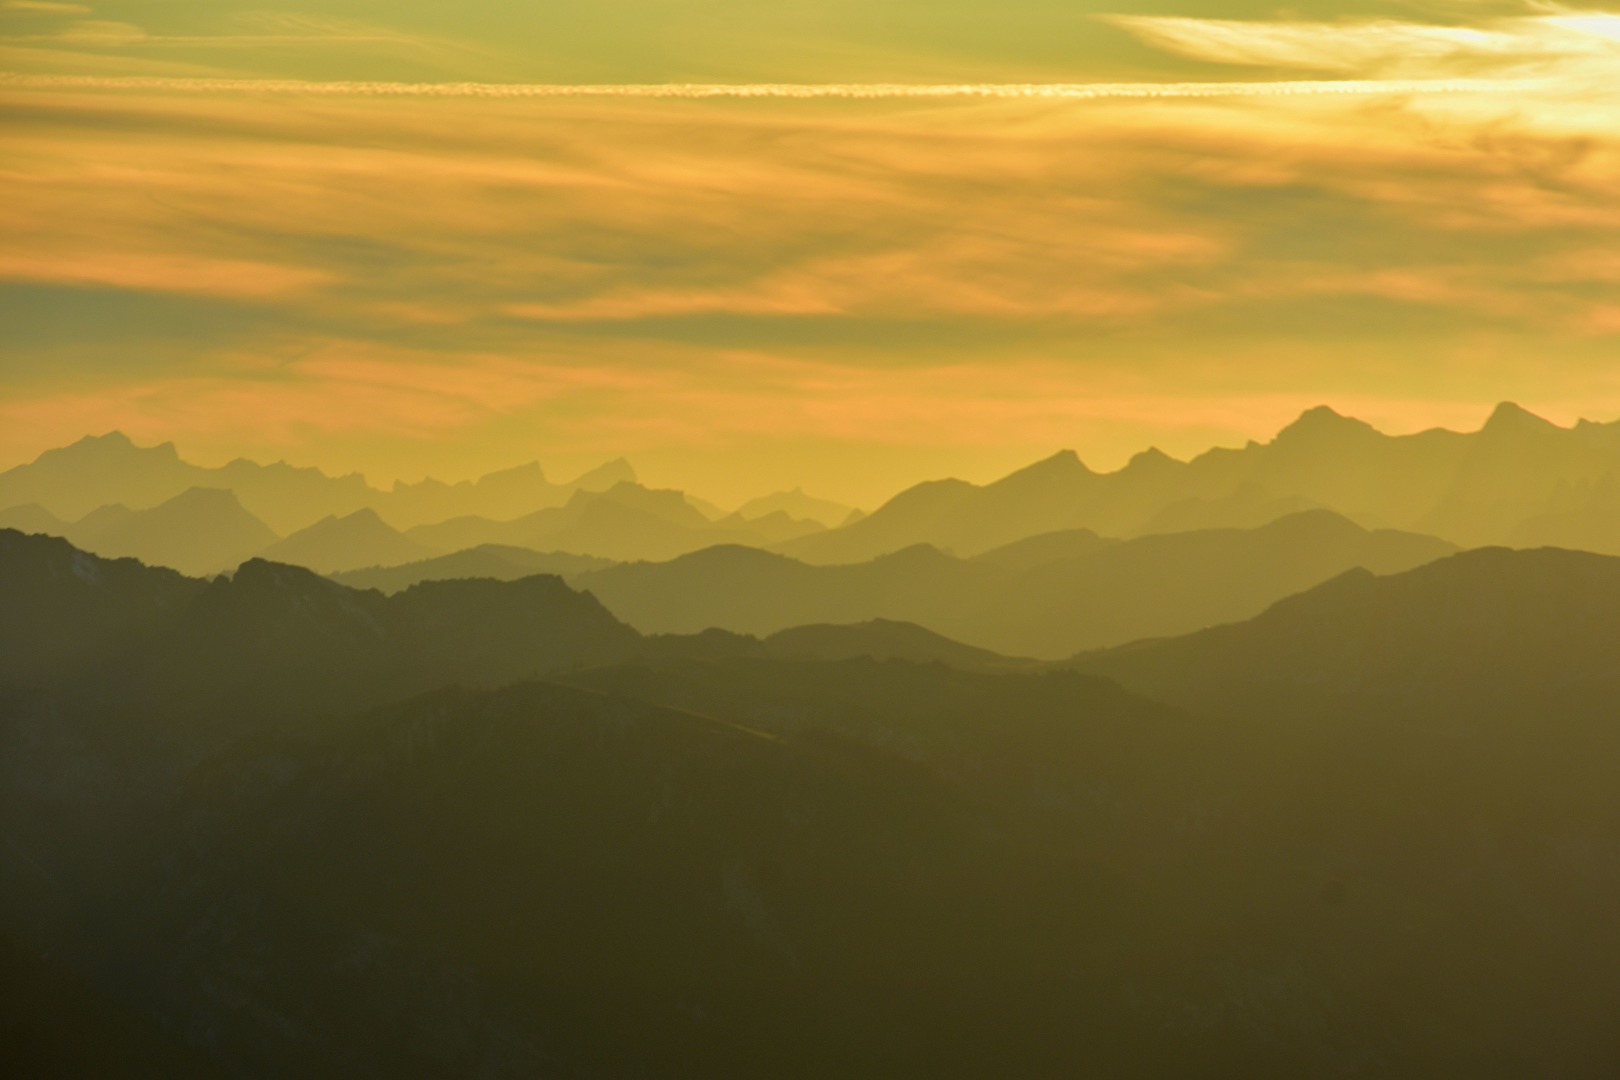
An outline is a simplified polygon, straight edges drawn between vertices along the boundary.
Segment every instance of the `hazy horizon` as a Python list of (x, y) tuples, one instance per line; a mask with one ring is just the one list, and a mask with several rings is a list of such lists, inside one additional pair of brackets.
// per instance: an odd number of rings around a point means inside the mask
[(474, 480), (498, 472), (537, 463), (548, 481), (565, 483), (613, 461), (625, 460), (637, 471), (637, 482), (651, 488), (679, 490), (729, 509), (758, 497), (798, 489), (812, 496), (835, 500), (863, 510), (873, 509), (907, 488), (933, 480), (959, 479), (982, 486), (1057, 454), (1073, 452), (1091, 471), (1105, 474), (1120, 471), (1136, 455), (1156, 449), (1179, 461), (1188, 461), (1215, 449), (1238, 449), (1250, 443), (1267, 444), (1281, 431), (1311, 409), (1327, 408), (1346, 418), (1364, 421), (1383, 435), (1399, 437), (1438, 429), (1464, 434), (1481, 431), (1496, 409), (1511, 404), (1567, 430), (1581, 423), (1620, 423), (1620, 417), (1581, 414), (1563, 420), (1517, 401), (1502, 400), (1486, 406), (1476, 420), (1456, 425), (1429, 423), (1405, 429), (1385, 425), (1327, 402), (1318, 402), (1285, 416), (1281, 423), (1220, 442), (1198, 445), (1178, 453), (1161, 441), (1121, 450), (1113, 456), (1094, 455), (1077, 445), (1034, 447), (1021, 454), (1011, 447), (968, 456), (968, 464), (954, 472), (943, 465), (899, 475), (892, 485), (840, 471), (821, 472), (827, 485), (802, 480), (793, 471), (781, 476), (760, 472), (760, 485), (748, 486), (745, 481), (706, 487), (693, 483), (676, 468), (662, 466), (655, 455), (643, 460), (627, 454), (587, 457), (547, 456), (542, 448), (536, 456), (495, 462), (492, 466), (459, 473), (429, 471), (380, 476), (361, 469), (349, 469), (312, 458), (260, 456), (243, 453), (198, 453), (176, 438), (139, 439), (120, 429), (86, 433), (60, 444), (44, 447), (15, 461), (0, 461), (0, 472), (36, 461), (41, 454), (85, 440), (122, 435), (140, 450), (171, 444), (182, 461), (207, 468), (218, 468), (238, 459), (264, 464), (283, 462), (301, 468), (315, 468), (332, 477), (360, 474), (370, 486), (387, 492), (397, 483), (414, 484), (433, 479), (450, 485)]

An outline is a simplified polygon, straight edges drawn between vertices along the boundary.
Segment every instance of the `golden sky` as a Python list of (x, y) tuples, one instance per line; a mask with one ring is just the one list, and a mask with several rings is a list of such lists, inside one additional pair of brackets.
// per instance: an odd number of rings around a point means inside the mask
[(242, 454), (394, 477), (455, 479), (537, 457), (557, 476), (624, 454), (648, 479), (729, 501), (788, 485), (867, 504), (926, 476), (987, 478), (1066, 446), (1105, 469), (1152, 443), (1179, 455), (1267, 434), (1321, 401), (1392, 430), (1477, 426), (1495, 400), (1514, 399), (1558, 421), (1620, 416), (1620, 6), (1505, 2), (1259, 3), (864, 0), (789, 5), (700, 0), (436, 4), (358, 0), (279, 12), (228, 0), (100, 3), (6, 0), (0, 17), (0, 468), (86, 434), (119, 428), (208, 464)]

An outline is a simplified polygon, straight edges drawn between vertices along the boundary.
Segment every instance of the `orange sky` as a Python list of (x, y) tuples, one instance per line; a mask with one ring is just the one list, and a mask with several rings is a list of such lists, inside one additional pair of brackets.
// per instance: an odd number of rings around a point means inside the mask
[[(0, 468), (89, 433), (119, 428), (207, 463), (242, 454), (394, 477), (458, 478), (537, 457), (557, 476), (624, 454), (650, 479), (727, 501), (794, 484), (866, 504), (929, 475), (983, 479), (1065, 446), (1105, 469), (1152, 443), (1178, 455), (1270, 434), (1308, 405), (1325, 402), (1391, 430), (1477, 426), (1496, 400), (1513, 399), (1560, 422), (1620, 414), (1620, 15), (1540, 5), (1312, 5), (1290, 19), (1242, 5), (1115, 17), (1106, 6), (1062, 17), (1071, 57), (1038, 47), (1057, 7), (946, 5), (899, 40), (828, 4), (811, 38), (766, 20), (673, 51), (583, 25), (573, 71), (475, 3), (459, 22), (404, 6), (392, 29), (318, 15), (163, 5), (170, 26), (142, 26), (140, 5), (0, 4), (0, 125)], [(675, 97), (633, 88), (579, 97), (578, 83), (668, 83), (754, 86), (756, 97)], [(1037, 86), (1034, 91), (888, 92), (871, 84), (963, 82)], [(995, 25), (977, 53), (946, 30)], [(644, 11), (684, 28), (676, 9), (649, 3)], [(808, 101), (781, 80), (823, 88)], [(395, 86), (307, 85), (347, 78)]]

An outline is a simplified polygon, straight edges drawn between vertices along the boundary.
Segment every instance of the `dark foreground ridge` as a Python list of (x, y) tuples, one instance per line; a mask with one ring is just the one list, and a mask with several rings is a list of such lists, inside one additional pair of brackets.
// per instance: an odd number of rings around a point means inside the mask
[(36, 1075), (433, 1076), (1611, 1076), (1620, 1065), (1611, 1004), (1620, 998), (1620, 729), (1614, 714), (1620, 560), (1556, 551), (1466, 553), (1390, 578), (1355, 572), (1233, 627), (1079, 658), (1087, 672), (1019, 667), (907, 626), (812, 627), (765, 640), (724, 633), (645, 639), (555, 577), (435, 583), (385, 597), (263, 561), (211, 582), (86, 555), (57, 540), (1, 531), (0, 940), (32, 1034), (25, 1060)]

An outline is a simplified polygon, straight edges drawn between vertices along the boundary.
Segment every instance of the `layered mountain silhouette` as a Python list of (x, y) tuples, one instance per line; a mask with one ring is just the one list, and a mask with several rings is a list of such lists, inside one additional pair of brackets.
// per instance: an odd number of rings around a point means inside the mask
[(37, 503), (28, 503), (0, 510), (0, 528), (13, 529), (26, 533), (56, 535), (64, 535), (69, 525)]
[(102, 507), (63, 529), (62, 533), (78, 547), (111, 558), (132, 557), (151, 564), (167, 566), (192, 575), (209, 574), (228, 570), (277, 542), (277, 537), (264, 523), (244, 509), (232, 490), (215, 488), (192, 488), (148, 510), (131, 510), (120, 504)]
[(868, 516), (845, 527), (782, 545), (779, 550), (813, 563), (855, 563), (923, 542), (967, 556), (1032, 535), (1087, 526), (1085, 506), (1099, 479), (1070, 451), (1066, 451), (981, 488), (958, 480), (930, 482), (905, 491)]
[(1324, 510), (1287, 517), (1255, 530), (1203, 530), (1108, 543), (1087, 532), (1063, 532), (1030, 538), (965, 561), (924, 545), (851, 566), (813, 566), (779, 555), (742, 547), (715, 547), (665, 563), (625, 564), (573, 576), (573, 583), (592, 592), (619, 617), (647, 633), (690, 633), (711, 627), (764, 635), (797, 625), (890, 619), (916, 623), (960, 641), (1005, 654), (1060, 658), (1085, 648), (1183, 632), (1254, 616), (1275, 601), (1359, 566), (1381, 573), (1405, 570), (1451, 553), (1455, 548), (1433, 538), (1391, 531), (1369, 531)]
[[(1005, 664), (907, 626), (804, 627), (762, 641), (723, 633), (648, 640), (555, 577), (433, 582), (387, 596), (258, 559), (212, 581), (86, 554), (59, 539), (0, 530), (0, 812), (0, 934), (35, 987), (42, 1033), (76, 1008), (84, 1040), (35, 1039), (30, 1052), (46, 1072), (198, 1071), (242, 1075), (1091, 1075), (1609, 1075), (1619, 1063), (1610, 1004), (1620, 992), (1620, 928), (1612, 913), (1620, 856), (1620, 696), (1620, 559), (1556, 550), (1466, 552), (1388, 577), (1354, 570), (1232, 626), (1087, 655), (1045, 671)], [(1133, 548), (1069, 535), (1053, 545), (1106, 556)]]
[(1248, 715), (1257, 713), (1425, 722), (1466, 736), (1474, 725), (1508, 716), (1531, 724), (1545, 714), (1601, 725), (1591, 731), (1602, 738), (1620, 738), (1620, 602), (1620, 558), (1556, 549), (1517, 551), (1490, 547), (1459, 554), (1401, 574), (1383, 577), (1355, 569), (1301, 595), (1284, 599), (1251, 621), (1162, 642), (1149, 642), (1076, 659), (1075, 664), (1168, 700)]
[(272, 561), (294, 564), (326, 573), (419, 561), (438, 552), (434, 549), (412, 540), (389, 525), (373, 510), (363, 509), (341, 517), (328, 517), (263, 549), (263, 557)]
[(1106, 475), (1063, 453), (992, 484), (926, 483), (855, 519), (796, 491), (724, 512), (681, 492), (644, 488), (622, 462), (558, 486), (533, 465), (461, 485), (399, 484), (391, 493), (283, 465), (202, 469), (117, 437), (87, 440), (0, 476), (0, 960), (7, 997), (4, 1062), (39, 1076), (1119, 1076), (1615, 1076), (1620, 1070), (1613, 1012), (1620, 981), (1620, 558), (1610, 556), (1620, 487), (1620, 423), (1559, 427), (1505, 404), (1480, 431), (1391, 437), (1326, 409), (1311, 410), (1271, 441), (1178, 462), (1153, 451)]
[[(490, 544), (627, 561), (663, 561), (723, 543), (771, 549), (812, 565), (853, 565), (924, 543), (965, 559), (1042, 535), (1086, 532), (1122, 538), (1223, 528), (1251, 529), (1312, 509), (1330, 509), (1364, 526), (1423, 533), (1460, 545), (1556, 546), (1620, 554), (1620, 422), (1559, 427), (1505, 402), (1478, 432), (1431, 431), (1392, 437), (1323, 406), (1309, 410), (1269, 442), (1215, 449), (1184, 463), (1150, 449), (1113, 474), (1095, 473), (1068, 450), (984, 486), (949, 479), (916, 485), (865, 516), (794, 490), (754, 499), (730, 515), (684, 492), (644, 488), (624, 461), (613, 461), (567, 484), (553, 484), (534, 463), (455, 485), (429, 480), (379, 491), (357, 476), (331, 478), (316, 470), (238, 461), (214, 470), (182, 462), (171, 443), (140, 449), (119, 433), (83, 440), (0, 475), (0, 525), (67, 537), (98, 552), (132, 554), (197, 574), (226, 567), (248, 553), (286, 560), (307, 549), (311, 567), (346, 570), (403, 563)], [(315, 527), (316, 536), (286, 548), (247, 550), (251, 527), (244, 516), (201, 528), (175, 524), (192, 536), (162, 536), (163, 527), (120, 520), (156, 508), (196, 489), (232, 491), (243, 512), (283, 537)], [(331, 558), (320, 534), (351, 531), (357, 540)], [(382, 533), (361, 510), (404, 535), (414, 548)]]
[(1620, 540), (1607, 530), (1620, 459), (1612, 432), (1619, 426), (1584, 423), (1573, 429), (1559, 428), (1513, 404), (1503, 404), (1479, 432), (1464, 434), (1439, 430), (1392, 437), (1325, 407), (1309, 410), (1269, 443), (1210, 451), (1184, 464), (1156, 451), (1144, 452), (1115, 474), (1093, 474), (1069, 451), (983, 487), (952, 480), (917, 485), (850, 526), (785, 544), (778, 549), (810, 563), (859, 562), (910, 545), (925, 542), (967, 557), (1026, 536), (1066, 529), (1089, 529), (1104, 535), (1125, 536), (1213, 527), (1250, 527), (1313, 507), (1330, 508), (1366, 525), (1422, 532), (1465, 546), (1514, 542), (1518, 538), (1620, 553)]
[(576, 490), (595, 491), (636, 480), (633, 469), (620, 458), (563, 485), (547, 481), (537, 463), (501, 471), (470, 482), (446, 484), (433, 480), (396, 484), (390, 492), (372, 488), (359, 473), (334, 478), (318, 470), (279, 463), (264, 465), (241, 459), (215, 469), (184, 462), (172, 443), (140, 448), (118, 431), (45, 452), (33, 462), (0, 473), (0, 509), (35, 503), (60, 519), (74, 521), (103, 506), (120, 504), (139, 510), (159, 505), (194, 487), (232, 490), (245, 508), (279, 534), (293, 533), (329, 516), (344, 517), (364, 508), (376, 511), (397, 528), (407, 528), (453, 516), (479, 514), (503, 519), (562, 503)]
[(737, 515), (744, 520), (751, 521), (780, 513), (791, 519), (815, 522), (830, 529), (850, 522), (851, 518), (859, 513), (855, 508), (829, 500), (817, 498), (805, 493), (801, 487), (751, 499), (736, 510)]
[(463, 517), (408, 531), (412, 541), (444, 552), (491, 544), (521, 547), (542, 551), (564, 551), (614, 560), (667, 559), (719, 543), (746, 543), (760, 545), (823, 530), (819, 524), (788, 519), (781, 511), (748, 521), (734, 514), (714, 522), (681, 492), (646, 488), (632, 483), (621, 483), (601, 492), (576, 492), (565, 506), (542, 510), (511, 521), (495, 521), (480, 517)]

